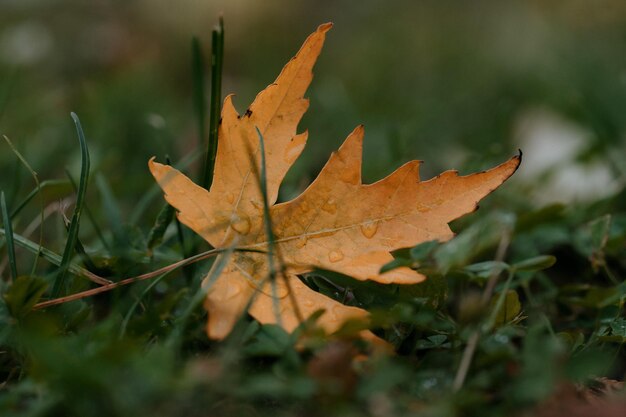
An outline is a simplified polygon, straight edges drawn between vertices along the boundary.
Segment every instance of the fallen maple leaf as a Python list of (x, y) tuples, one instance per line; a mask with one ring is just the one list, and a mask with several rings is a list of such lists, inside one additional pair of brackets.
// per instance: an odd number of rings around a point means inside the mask
[(329, 332), (335, 331), (347, 319), (367, 317), (367, 311), (341, 304), (309, 288), (296, 275), (310, 271), (315, 266), (345, 274), (360, 280), (373, 280), (383, 283), (416, 284), (426, 278), (405, 266), (380, 274), (380, 268), (393, 259), (391, 251), (435, 239), (443, 241), (453, 237), (448, 222), (476, 209), (478, 201), (496, 188), (515, 172), (520, 162), (518, 156), (488, 171), (461, 177), (456, 171), (448, 171), (428, 181), (420, 182), (418, 171), (419, 161), (408, 162), (384, 179), (370, 185), (361, 183), (362, 126), (357, 127), (329, 160), (317, 178), (300, 196), (289, 202), (275, 204), (282, 179), (305, 147), (307, 132), (297, 134), (296, 128), (309, 103), (303, 96), (312, 79), (312, 69), (331, 24), (323, 24), (306, 40), (299, 52), (284, 68), (275, 82), (260, 93), (242, 117), (236, 112), (230, 95), (224, 100), (213, 183), (208, 191), (198, 186), (174, 168), (151, 161), (148, 166), (165, 193), (166, 200), (177, 209), (180, 221), (199, 234), (216, 248), (236, 247), (268, 251), (269, 244), (264, 221), (264, 196), (258, 181), (261, 160), (259, 133), (264, 139), (266, 163), (267, 197), (274, 235), (274, 246), (284, 264), (283, 278), (273, 280), (274, 299), (269, 278), (270, 271), (267, 253), (234, 251), (221, 275), (209, 290), (205, 304), (208, 314), (207, 334), (212, 338), (225, 338), (254, 294), (249, 313), (262, 323), (278, 323), (291, 332), (301, 320), (322, 308), (325, 312), (317, 322)]

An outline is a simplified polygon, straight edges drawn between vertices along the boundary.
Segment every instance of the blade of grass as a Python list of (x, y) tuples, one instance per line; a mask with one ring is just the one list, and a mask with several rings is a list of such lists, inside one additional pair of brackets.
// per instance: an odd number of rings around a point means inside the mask
[(218, 26), (213, 29), (212, 34), (211, 73), (210, 113), (209, 124), (209, 131), (207, 149), (205, 157), (203, 173), (201, 185), (208, 190), (213, 182), (214, 169), (218, 140), (218, 131), (221, 109), (221, 98), (222, 76), (224, 56), (224, 27), (223, 18), (220, 16)]
[[(43, 222), (52, 215), (60, 213), (64, 207), (66, 207), (74, 203), (74, 198), (69, 196), (60, 200), (51, 202), (51, 203), (43, 208), (43, 216), (38, 214), (23, 230), (22, 235), (28, 238), (34, 234), (37, 229), (43, 227)], [(42, 244), (40, 240), (40, 245), (43, 246), (43, 242)]]
[(129, 224), (137, 224), (144, 215), (147, 209), (153, 205), (156, 198), (162, 195), (161, 190), (155, 181), (148, 189), (144, 191), (141, 197), (137, 203), (134, 207), (132, 214), (130, 216)]
[(122, 226), (123, 224), (123, 219), (121, 211), (115, 196), (106, 178), (102, 175), (97, 175), (95, 183), (102, 199), (102, 208), (105, 213), (105, 217), (109, 227), (113, 234), (114, 248), (115, 250), (116, 243), (124, 241), (125, 232)]
[(19, 214), (28, 204), (33, 198), (46, 189), (56, 187), (62, 185), (68, 184), (68, 180), (60, 180), (45, 180), (39, 184), (39, 186), (34, 189), (19, 203), (17, 207), (12, 210), (11, 214), (11, 218), (13, 218)]
[(120, 340), (125, 336), (128, 324), (135, 311), (141, 302), (149, 292), (168, 275), (168, 274), (173, 271), (169, 271), (159, 276), (146, 287), (142, 293), (138, 296), (133, 304), (129, 309), (122, 322), (120, 326), (120, 331), (118, 337)]
[[(223, 26), (223, 20), (220, 16), (219, 24), (212, 32), (211, 73), (211, 85), (209, 133), (207, 140), (206, 149), (201, 175), (200, 185), (209, 190), (213, 180), (215, 161), (217, 148), (219, 116), (221, 111), (221, 91), (224, 35)], [(197, 37), (192, 44), (195, 101), (198, 118), (200, 138), (200, 143), (205, 143), (206, 107), (204, 95), (205, 90), (204, 73), (204, 61)], [(194, 274), (194, 269), (192, 265), (183, 271), (190, 282)], [(197, 237), (193, 237), (190, 252), (194, 254), (197, 250)], [(176, 217), (178, 234), (181, 239), (184, 235), (180, 223)], [(183, 252), (186, 257), (186, 252), (183, 244)]]
[(514, 275), (514, 271), (509, 271), (507, 279), (496, 301), (496, 303), (491, 312), (491, 313), (483, 326), (482, 331), (485, 333), (491, 330), (495, 325), (498, 314), (502, 308), (504, 304), (508, 290), (512, 282)]
[(87, 269), (92, 271), (96, 271), (99, 269), (98, 268), (93, 261), (89, 255), (85, 250), (84, 247), (79, 239), (77, 239), (75, 249), (76, 251), (83, 261), (83, 263)]
[[(62, 261), (62, 257), (49, 249), (42, 247), (36, 243), (18, 234), (13, 233), (13, 239), (15, 244), (43, 258), (54, 265), (60, 266)], [(76, 275), (88, 278), (92, 281), (101, 285), (111, 284), (111, 281), (100, 277), (81, 267), (73, 263), (70, 263), (68, 268), (70, 272)], [(6, 230), (0, 228), (0, 235), (6, 238), (7, 234)]]
[(208, 292), (215, 282), (219, 277), (228, 263), (235, 248), (234, 246), (230, 246), (221, 252), (212, 266), (207, 276), (203, 280), (199, 290), (193, 297), (185, 310), (178, 319), (176, 323), (176, 326), (170, 335), (167, 342), (173, 347), (177, 348), (180, 344), (185, 327), (191, 315), (205, 299)]
[(5, 196), (4, 192), (0, 192), (0, 202), (2, 214), (2, 218), (5, 231), (5, 237), (7, 246), (7, 250), (11, 274), (12, 280), (16, 280), (18, 275), (14, 244), (14, 238), (12, 229), (11, 220), (7, 208), (6, 203)]
[(81, 151), (81, 172), (78, 193), (67, 239), (60, 267), (53, 285), (52, 294), (53, 297), (59, 297), (64, 291), (67, 273), (74, 250), (79, 229), (80, 219), (84, 203), (89, 173), (90, 165), (89, 154), (84, 134), (78, 116), (72, 112), (71, 116), (74, 121), (77, 130)]
[[(97, 271), (98, 269), (94, 262), (85, 250), (80, 238), (77, 237), (76, 241), (75, 250), (77, 254), (82, 258), (83, 264), (88, 270), (93, 271)], [(63, 220), (67, 231), (69, 232), (70, 220), (63, 214)]]
[(15, 201), (18, 195), (21, 188), (22, 180), (22, 172), (19, 161), (15, 161), (15, 164), (13, 168), (13, 172), (10, 177), (12, 180), (12, 184), (11, 188), (9, 192), (9, 201)]
[[(40, 223), (43, 224), (44, 220), (44, 202), (43, 197), (41, 193), (41, 185), (38, 178), (38, 174), (34, 170), (27, 161), (17, 149), (6, 135), (3, 136), (6, 142), (16, 156), (19, 160), (25, 167), (30, 173), (33, 178), (36, 185), (36, 191), (39, 196), (40, 206)], [(39, 235), (39, 246), (41, 247), (43, 244), (43, 228), (40, 228)], [(36, 269), (39, 256), (36, 256), (33, 265), (31, 269), (31, 274), (35, 274), (34, 273)], [(9, 224), (11, 219), (9, 218)]]
[[(269, 205), (267, 197), (267, 182), (266, 169), (265, 150), (263, 137), (257, 126), (256, 130), (259, 137), (259, 146), (261, 162), (260, 173), (255, 173), (259, 181), (259, 185), (263, 199), (263, 213), (265, 230), (268, 241), (268, 258), (269, 274), (272, 296), (272, 305), (278, 326), (282, 326), (282, 320), (281, 316), (277, 290), (276, 279), (277, 272), (274, 264), (275, 242), (271, 220), (269, 213)], [(256, 168), (256, 163), (251, 165)]]
[[(275, 281), (277, 273), (283, 279), (296, 316), (300, 322), (304, 321), (287, 276), (286, 277), (284, 265), (280, 252), (276, 246), (271, 219), (269, 204), (267, 193), (267, 168), (266, 164), (264, 140), (262, 134), (259, 129), (255, 126), (259, 140), (259, 146), (261, 161), (260, 173), (255, 172), (256, 177), (259, 179), (259, 186), (263, 197), (264, 215), (264, 223), (268, 240), (268, 263), (270, 271), (270, 280), (272, 287), (273, 308), (277, 318), (277, 323), (281, 325), (280, 307), (278, 304), (277, 290)], [(279, 265), (278, 271), (274, 267), (274, 255), (278, 261)], [(252, 165), (256, 171), (256, 163)]]
[(148, 250), (152, 256), (153, 248), (159, 246), (168, 227), (174, 217), (175, 211), (173, 207), (167, 203), (165, 203), (158, 214), (152, 227), (148, 234), (147, 245)]
[[(185, 238), (185, 233), (182, 225), (177, 216), (174, 216), (174, 218), (177, 234), (183, 258), (187, 258), (191, 256), (191, 254), (196, 252), (195, 244), (192, 240), (192, 247), (188, 249), (187, 244)], [(188, 284), (190, 284), (193, 278), (194, 272), (194, 265), (190, 265), (182, 269), (183, 273), (186, 278)], [(171, 161), (169, 155), (166, 155), (166, 161), (167, 165), (171, 165)]]
[[(93, 228), (100, 241), (105, 249), (109, 252), (111, 251), (110, 247), (104, 236), (93, 215), (93, 214), (86, 203), (84, 206), (85, 213)], [(64, 170), (70, 182), (75, 193), (78, 193), (78, 187), (74, 179), (68, 170)]]
[[(187, 249), (187, 245), (186, 243), (184, 230), (180, 222), (176, 216), (175, 221), (176, 227), (178, 240), (181, 247), (181, 251), (184, 259), (190, 256), (189, 252), (195, 251), (195, 248), (191, 248), (191, 251)], [(185, 268), (184, 273), (188, 281), (192, 279), (193, 273), (193, 269)]]

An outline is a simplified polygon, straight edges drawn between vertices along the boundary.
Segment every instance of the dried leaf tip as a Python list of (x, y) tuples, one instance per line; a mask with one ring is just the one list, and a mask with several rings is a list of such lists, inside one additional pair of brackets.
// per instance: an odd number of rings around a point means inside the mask
[(333, 23), (332, 22), (328, 22), (318, 26), (317, 31), (318, 32), (326, 32), (332, 28), (333, 27)]

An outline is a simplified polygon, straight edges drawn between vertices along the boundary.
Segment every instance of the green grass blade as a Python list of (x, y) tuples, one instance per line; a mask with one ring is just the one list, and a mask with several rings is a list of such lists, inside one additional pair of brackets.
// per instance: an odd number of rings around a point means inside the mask
[(263, 198), (263, 210), (265, 230), (268, 241), (268, 257), (269, 275), (271, 287), (274, 313), (276, 317), (278, 325), (282, 325), (281, 321), (280, 307), (278, 299), (276, 280), (277, 272), (282, 273), (282, 271), (277, 271), (274, 263), (276, 251), (275, 244), (275, 239), (270, 215), (270, 211), (267, 193), (267, 175), (264, 140), (260, 130), (256, 127), (257, 133), (259, 137), (259, 141), (261, 162), (260, 172), (258, 175), (260, 188)]
[(49, 188), (55, 188), (69, 184), (67, 180), (60, 180), (45, 180), (40, 183), (39, 186), (34, 189), (12, 210), (11, 214), (11, 218), (13, 218), (19, 214), (33, 199), (35, 197), (41, 192), (42, 192)]
[(65, 246), (61, 263), (53, 285), (52, 294), (54, 298), (61, 296), (64, 291), (67, 273), (74, 250), (78, 234), (80, 221), (84, 203), (88, 180), (90, 167), (90, 159), (85, 137), (78, 116), (72, 112), (71, 115), (74, 121), (78, 135), (81, 151), (81, 173), (79, 183), (78, 193), (74, 210), (71, 221), (67, 240)]
[(92, 271), (98, 271), (98, 268), (94, 262), (84, 248), (84, 247), (80, 239), (77, 239), (75, 248), (76, 252), (81, 258), (85, 267), (89, 270)]
[(192, 298), (186, 308), (176, 322), (176, 326), (169, 337), (168, 342), (172, 347), (179, 347), (185, 327), (192, 314), (204, 301), (208, 292), (215, 282), (219, 277), (230, 260), (231, 256), (234, 251), (235, 246), (229, 247), (217, 257), (208, 274), (203, 280), (197, 293)]
[(12, 228), (11, 219), (8, 212), (4, 192), (0, 192), (0, 202), (2, 214), (2, 218), (5, 231), (5, 237), (7, 246), (7, 250), (11, 274), (13, 280), (16, 280), (18, 275), (14, 244), (14, 238)]
[[(2, 135), (5, 141), (11, 150), (18, 159), (18, 160), (29, 172), (33, 178), (36, 185), (36, 194), (39, 193), (41, 185), (39, 181), (37, 173), (33, 169), (28, 162), (24, 157), (13, 144), (9, 138), (5, 135)], [(43, 220), (43, 200), (41, 200), (41, 210), (42, 222)], [(17, 195), (17, 189), (15, 193)], [(10, 217), (13, 218), (13, 215)]]
[(142, 218), (145, 214), (147, 210), (155, 204), (159, 203), (154, 201), (158, 199), (157, 198), (162, 196), (162, 192), (155, 181), (147, 190), (145, 190), (134, 207), (129, 220), (129, 224), (137, 224)]
[[(190, 257), (192, 253), (195, 253), (197, 249), (194, 241), (196, 236), (192, 237), (192, 242), (190, 246), (188, 243), (188, 239), (185, 239), (185, 230), (183, 226), (177, 216), (174, 216), (175, 225), (176, 225), (177, 236), (181, 250), (182, 255), (183, 259)], [(183, 273), (187, 281), (187, 285), (191, 283), (194, 275), (195, 269), (195, 264), (185, 265), (182, 269)]]
[[(43, 196), (41, 193), (41, 185), (39, 180), (38, 175), (30, 165), (26, 159), (18, 150), (13, 144), (9, 138), (5, 134), (4, 137), (5, 141), (22, 164), (30, 173), (35, 183), (36, 187), (37, 194), (39, 195), (40, 209), (40, 224), (43, 225), (44, 221), (44, 201)], [(39, 242), (41, 247), (43, 241), (43, 227), (39, 227)], [(37, 265), (38, 257), (36, 257), (32, 267), (32, 275), (36, 269)], [(12, 217), (8, 219), (10, 224)]]
[(171, 222), (174, 217), (175, 212), (174, 208), (170, 205), (166, 203), (162, 208), (157, 216), (156, 220), (149, 233), (147, 241), (147, 247), (151, 254), (153, 249), (159, 245), (162, 241), (167, 228)]
[(123, 218), (121, 210), (117, 200), (106, 178), (102, 175), (96, 175), (96, 186), (100, 194), (102, 203), (102, 209), (105, 213), (106, 220), (115, 240), (123, 242), (125, 233), (123, 226)]
[(210, 188), (213, 178), (218, 139), (218, 131), (221, 109), (221, 98), (222, 78), (224, 51), (224, 31), (223, 18), (220, 17), (218, 26), (212, 32), (211, 76), (210, 116), (209, 121), (209, 131), (207, 149), (202, 180), (201, 185), (205, 188)]
[[(178, 238), (183, 258), (190, 258), (191, 254), (196, 252), (195, 242), (192, 241), (192, 245), (189, 249), (185, 238), (185, 231), (182, 225), (177, 216), (173, 216), (174, 218)], [(191, 264), (183, 267), (183, 274), (185, 275), (188, 284), (191, 283), (195, 269), (195, 265)], [(171, 161), (169, 157), (170, 156), (166, 156), (166, 163), (171, 166)]]
[(269, 260), (269, 265), (270, 271), (274, 271), (273, 264), (273, 256), (275, 241), (269, 211), (269, 204), (267, 196), (267, 182), (266, 163), (264, 141), (263, 137), (257, 126), (256, 129), (259, 137), (261, 164), (259, 176), (260, 189), (263, 197), (264, 221), (265, 229), (269, 244), (268, 252)]
[[(86, 251), (80, 239), (77, 236), (75, 248), (75, 252), (79, 255), (83, 262), (83, 264), (88, 270), (97, 272), (98, 268), (93, 261)], [(65, 225), (66, 227), (66, 231), (69, 232), (69, 222), (64, 218)]]
[(46, 291), (48, 284), (45, 279), (35, 276), (24, 275), (14, 280), (2, 297), (9, 312), (14, 319), (20, 320), (28, 314)]
[(10, 177), (12, 180), (11, 188), (8, 193), (9, 197), (8, 196), (9, 201), (16, 201), (18, 195), (22, 186), (22, 172), (21, 165), (20, 161), (15, 161), (15, 166), (14, 164), (13, 172)]
[[(62, 257), (49, 249), (42, 247), (38, 244), (18, 234), (13, 233), (13, 243), (23, 248), (34, 254), (43, 258), (54, 265), (59, 266), (61, 265)], [(83, 268), (71, 262), (69, 266), (69, 271), (74, 274), (87, 277), (93, 275)], [(5, 229), (0, 229), (0, 236), (7, 237), (8, 233)]]
[(151, 292), (153, 288), (161, 282), (169, 273), (173, 272), (173, 270), (167, 272), (163, 274), (158, 277), (147, 286), (144, 290), (135, 300), (124, 317), (124, 318), (120, 326), (119, 339), (123, 339), (126, 333), (128, 325), (137, 308), (147, 294)]
[[(93, 214), (89, 208), (89, 206), (85, 203), (84, 208), (85, 214), (90, 222), (98, 238), (102, 244), (105, 249), (110, 253), (111, 249), (103, 234), (101, 229), (98, 225)], [(74, 179), (71, 175), (67, 169), (66, 174), (73, 188), (76, 193), (78, 192), (78, 187)]]

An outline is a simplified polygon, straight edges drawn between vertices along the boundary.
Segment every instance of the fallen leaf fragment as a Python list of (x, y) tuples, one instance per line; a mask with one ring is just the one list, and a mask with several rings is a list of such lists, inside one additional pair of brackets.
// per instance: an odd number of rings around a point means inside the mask
[(358, 361), (361, 356), (355, 346), (349, 342), (344, 340), (338, 340), (330, 343), (317, 352), (311, 359), (307, 365), (307, 374), (320, 383), (322, 389), (326, 394), (335, 395), (350, 395), (353, 391), (358, 381), (358, 376), (355, 370), (354, 362)]
[(380, 268), (393, 259), (391, 251), (435, 239), (443, 241), (453, 237), (448, 222), (476, 209), (478, 201), (495, 189), (515, 172), (521, 159), (518, 155), (489, 171), (461, 177), (456, 171), (448, 171), (428, 181), (419, 181), (419, 161), (408, 162), (387, 177), (373, 184), (361, 184), (361, 167), (363, 126), (357, 127), (329, 160), (317, 178), (300, 196), (288, 202), (275, 205), (279, 187), (287, 171), (301, 153), (307, 141), (307, 132), (297, 134), (297, 126), (309, 104), (303, 96), (312, 79), (312, 69), (331, 24), (323, 24), (306, 40), (299, 52), (284, 68), (276, 81), (259, 94), (244, 115), (237, 114), (230, 95), (224, 101), (213, 183), (207, 192), (174, 168), (150, 161), (150, 170), (164, 192), (166, 200), (177, 209), (179, 219), (215, 247), (225, 248), (235, 244), (238, 248), (268, 251), (269, 244), (264, 225), (263, 198), (256, 173), (260, 172), (259, 131), (264, 139), (268, 196), (276, 249), (285, 265), (284, 275), (275, 280), (277, 301), (273, 301), (268, 257), (265, 253), (235, 252), (224, 271), (209, 291), (205, 305), (209, 314), (207, 332), (210, 338), (224, 338), (254, 295), (249, 313), (262, 323), (279, 323), (288, 331), (292, 331), (300, 321), (321, 308), (326, 311), (317, 322), (329, 332), (335, 332), (347, 319), (367, 319), (367, 312), (359, 308), (346, 306), (312, 290), (300, 281), (296, 275), (310, 271), (314, 266), (336, 271), (361, 280), (373, 280), (383, 283), (415, 284), (426, 278), (406, 267), (379, 274)]
[(563, 383), (559, 384), (551, 395), (533, 409), (521, 415), (531, 417), (585, 417), (589, 416), (600, 417), (620, 417), (626, 415), (626, 400), (623, 394), (624, 385), (623, 381), (617, 381), (606, 378), (596, 378), (587, 382), (592, 386), (587, 386), (580, 384)]

